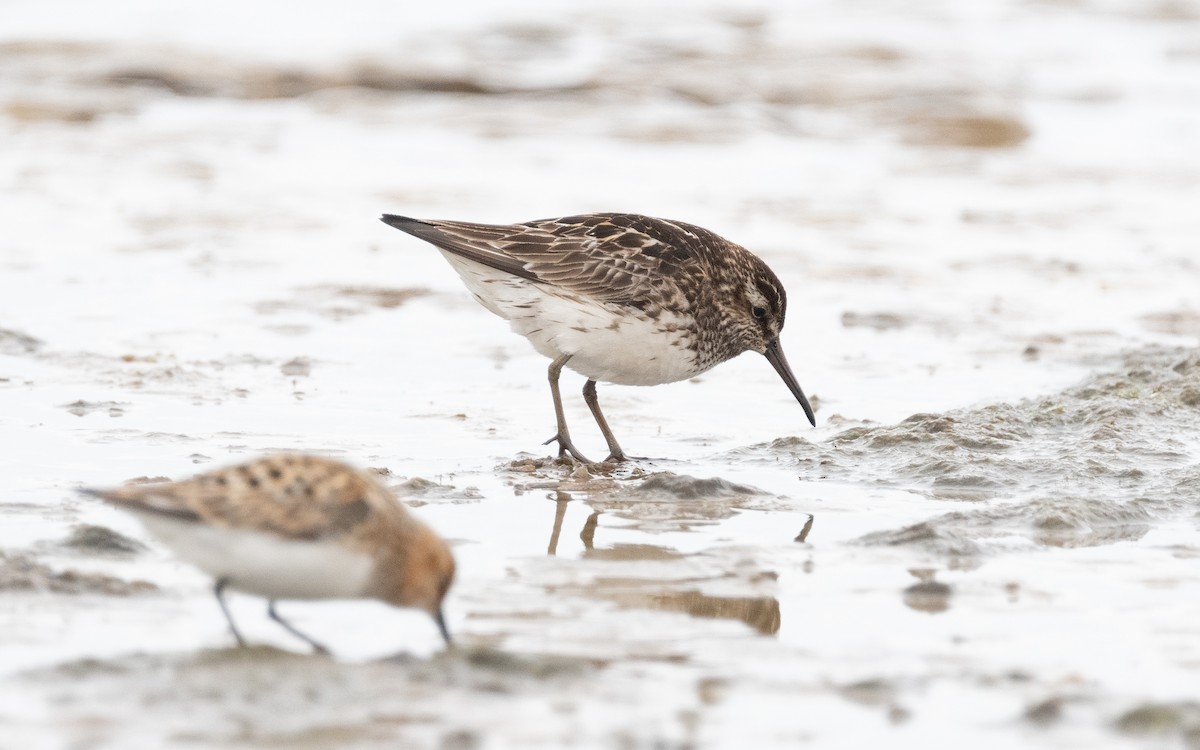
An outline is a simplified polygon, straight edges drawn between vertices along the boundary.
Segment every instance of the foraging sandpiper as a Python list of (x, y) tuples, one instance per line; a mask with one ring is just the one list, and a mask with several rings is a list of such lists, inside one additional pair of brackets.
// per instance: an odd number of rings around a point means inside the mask
[(777, 276), (754, 253), (703, 228), (681, 222), (623, 213), (599, 213), (505, 225), (415, 219), (385, 213), (381, 221), (438, 247), (482, 306), (510, 322), (514, 330), (529, 339), (537, 351), (552, 360), (549, 376), (558, 430), (547, 442), (557, 441), (562, 454), (590, 464), (570, 440), (557, 383), (564, 365), (587, 377), (583, 396), (605, 438), (611, 461), (626, 458), (601, 412), (596, 395), (596, 381), (630, 385), (657, 385), (691, 378), (743, 352), (752, 350), (766, 356), (815, 426), (814, 412), (789, 367), (778, 340), (786, 314), (786, 294)]
[(276, 599), (334, 599), (377, 598), (398, 607), (415, 607), (430, 613), (447, 643), (451, 642), (442, 612), (442, 602), (453, 579), (455, 564), (447, 543), (409, 513), (393, 494), (368, 474), (338, 461), (307, 455), (276, 455), (176, 482), (125, 486), (109, 490), (81, 489), (137, 516), (148, 530), (181, 557), (215, 577), (214, 592), (238, 644), (246, 645), (224, 601), (226, 587), (268, 598), (268, 616), (320, 652), (328, 650), (277, 615)]

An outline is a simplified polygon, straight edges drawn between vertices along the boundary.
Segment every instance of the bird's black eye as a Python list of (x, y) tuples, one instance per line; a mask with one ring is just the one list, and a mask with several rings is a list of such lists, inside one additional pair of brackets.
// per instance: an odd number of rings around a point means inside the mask
[(765, 318), (767, 312), (765, 308), (760, 306), (756, 306), (751, 309), (753, 314), (757, 319), (761, 319)]

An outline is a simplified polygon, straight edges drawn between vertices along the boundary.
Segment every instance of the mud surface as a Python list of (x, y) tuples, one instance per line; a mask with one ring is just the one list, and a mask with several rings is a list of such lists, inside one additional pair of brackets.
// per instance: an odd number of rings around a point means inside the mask
[[(442, 747), (1200, 747), (1200, 302), (1200, 141), (1200, 6), (1195, 2), (782, 3), (546, 6), (538, 0), (395, 13), (368, 3), (276, 9), (223, 1), (159, 14), (121, 0), (11, 4), (0, 16), (0, 536), (0, 745), (18, 747)], [(629, 210), (699, 223), (760, 252), (790, 291), (783, 346), (819, 417), (814, 431), (763, 358), (751, 353), (688, 382), (646, 389), (599, 386), (599, 400), (632, 463), (577, 466), (542, 447), (554, 427), (543, 358), (473, 301), (437, 252), (377, 222), (380, 212), (503, 223), (596, 210)], [(235, 649), (206, 577), (175, 560), (130, 518), (75, 489), (168, 480), (279, 449), (316, 451), (370, 468), (452, 543), (460, 571), (446, 607), (456, 646), (446, 651), (428, 617), (368, 602), (280, 602), (280, 612), (334, 651), (315, 657), (268, 619), (263, 601), (234, 593), (230, 607), (253, 647)], [(586, 455), (604, 453), (573, 373), (563, 375), (567, 420)]]
[(113, 576), (69, 570), (56, 571), (24, 555), (2, 555), (0, 559), (0, 592), (33, 592), (51, 594), (99, 594), (113, 596), (125, 596), (153, 591), (157, 588), (154, 584), (143, 581), (126, 581)]

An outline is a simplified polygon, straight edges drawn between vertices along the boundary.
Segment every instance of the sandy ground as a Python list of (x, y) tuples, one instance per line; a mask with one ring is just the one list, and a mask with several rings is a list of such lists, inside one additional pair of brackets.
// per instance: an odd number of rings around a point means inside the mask
[[(133, 0), (94, 5), (60, 0), (0, 7), (0, 670), (0, 746), (25, 748), (256, 747), (978, 747), (1200, 747), (1200, 255), (1200, 4), (1112, 2), (583, 4), (568, 10), (533, 0), (412, 10), (361, 0), (326, 6), (220, 2), (169, 10)], [(590, 473), (551, 460), (540, 443), (554, 430), (543, 358), (472, 301), (436, 251), (375, 221), (379, 213), (508, 222), (597, 210), (628, 210), (700, 223), (761, 253), (790, 289), (784, 349), (819, 413), (815, 430), (765, 361), (749, 354), (689, 382), (649, 389), (600, 386), (601, 402), (634, 464)], [(266, 618), (262, 601), (234, 594), (232, 608), (256, 647), (234, 649), (203, 575), (175, 561), (130, 518), (75, 493), (75, 488), (183, 476), (273, 450), (317, 451), (372, 468), (453, 544), (461, 572), (446, 609), (458, 645), (446, 652), (427, 617), (367, 602), (285, 603), (280, 609), (335, 650), (335, 658), (311, 656)], [(598, 455), (603, 447), (571, 376), (563, 383), (577, 443)]]

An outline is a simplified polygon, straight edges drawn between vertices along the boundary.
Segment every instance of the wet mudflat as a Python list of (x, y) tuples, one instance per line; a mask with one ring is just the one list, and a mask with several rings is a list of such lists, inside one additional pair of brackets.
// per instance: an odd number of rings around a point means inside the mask
[[(11, 7), (0, 34), (0, 534), (0, 738), (16, 747), (772, 747), (777, 746), (1200, 747), (1200, 260), (1200, 5), (1123, 3), (837, 4), (627, 8), (607, 4), (552, 11), (533, 2), (393, 19), (353, 2), (337, 22), (301, 5), (267, 39), (253, 32), (255, 7), (211, 6), (203, 19), (65, 2)], [(600, 399), (633, 464), (589, 470), (555, 461), (540, 444), (554, 429), (542, 358), (469, 298), (439, 254), (375, 221), (378, 213), (507, 222), (595, 210), (630, 210), (700, 223), (761, 253), (790, 289), (784, 348), (819, 413), (815, 431), (763, 358), (749, 354), (689, 382), (649, 389), (600, 386)], [(76, 487), (177, 478), (273, 450), (317, 451), (372, 468), (453, 544), (461, 572), (446, 609), (458, 646), (445, 653), (427, 617), (371, 603), (281, 603), (281, 611), (335, 650), (336, 658), (311, 656), (270, 622), (260, 600), (234, 595), (231, 606), (255, 648), (234, 649), (204, 576), (176, 562), (130, 518), (73, 492)], [(576, 442), (591, 455), (603, 446), (571, 375), (563, 385)]]

